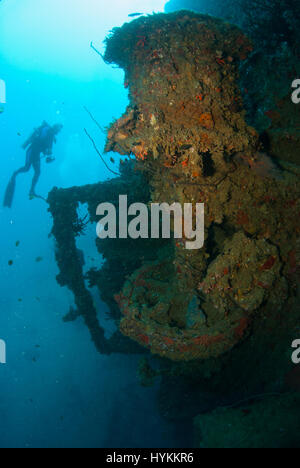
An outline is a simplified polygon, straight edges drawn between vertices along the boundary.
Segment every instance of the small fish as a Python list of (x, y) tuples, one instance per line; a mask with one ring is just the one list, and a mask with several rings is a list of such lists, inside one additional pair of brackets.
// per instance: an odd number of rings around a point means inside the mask
[(20, 298), (19, 297), (18, 302), (22, 302), (22, 298)]
[(17, 248), (20, 244), (20, 241), (17, 241), (15, 245), (16, 245)]
[(14, 262), (12, 261), (14, 260), (9, 260), (8, 263), (9, 266), (12, 266)]
[(20, 131), (19, 133), (18, 131), (17, 136), (19, 136), (20, 138), (21, 134)]
[(129, 14), (128, 17), (132, 17), (132, 18), (141, 16), (145, 13), (131, 13), (133, 14)]
[(35, 261), (38, 263), (42, 261), (43, 261), (43, 257), (37, 257)]
[(114, 158), (111, 157), (110, 159), (111, 163), (115, 164), (115, 162)]

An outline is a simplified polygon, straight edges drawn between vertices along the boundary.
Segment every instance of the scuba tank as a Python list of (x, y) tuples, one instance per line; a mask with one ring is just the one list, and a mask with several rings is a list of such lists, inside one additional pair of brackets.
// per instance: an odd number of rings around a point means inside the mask
[(38, 138), (41, 138), (46, 129), (48, 130), (51, 128), (49, 124), (45, 121), (43, 121), (42, 125), (34, 130), (33, 132), (27, 140), (23, 143), (22, 147), (24, 150)]

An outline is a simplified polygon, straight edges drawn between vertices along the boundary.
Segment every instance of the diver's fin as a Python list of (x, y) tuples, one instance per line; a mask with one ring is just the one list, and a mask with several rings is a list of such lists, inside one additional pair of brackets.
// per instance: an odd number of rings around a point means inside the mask
[(5, 207), (11, 208), (12, 206), (15, 191), (16, 183), (16, 177), (14, 176), (12, 176), (7, 187), (5, 194), (3, 205)]
[(31, 200), (36, 199), (34, 198), (40, 199), (46, 202), (47, 204), (47, 200), (43, 197), (34, 193), (30, 193), (29, 195), (29, 199)]

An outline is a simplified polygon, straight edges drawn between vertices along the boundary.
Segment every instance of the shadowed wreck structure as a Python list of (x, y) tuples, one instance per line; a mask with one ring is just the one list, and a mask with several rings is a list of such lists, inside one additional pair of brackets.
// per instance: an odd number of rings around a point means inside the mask
[[(122, 164), (120, 177), (93, 186), (51, 191), (48, 201), (54, 221), (53, 234), (57, 242), (56, 257), (60, 271), (58, 282), (74, 292), (77, 310), (71, 318), (83, 317), (99, 353), (148, 353), (148, 359), (142, 361), (140, 369), (146, 382), (161, 375), (160, 401), (162, 414), (170, 418), (179, 413), (181, 418), (190, 417), (256, 394), (296, 390), (286, 354), (299, 326), (300, 314), (298, 300), (300, 242), (299, 235), (299, 166), (283, 160), (275, 162), (262, 149), (258, 131), (247, 124), (239, 84), (239, 68), (253, 50), (252, 44), (239, 28), (212, 17), (186, 11), (143, 17), (114, 30), (106, 42), (105, 62), (115, 64), (125, 70), (125, 87), (129, 89), (130, 103), (124, 115), (107, 130), (106, 152), (114, 151), (125, 156), (135, 155), (135, 160)], [(76, 245), (76, 236), (83, 233), (83, 223), (77, 218), (77, 206), (87, 203), (91, 222), (97, 223), (96, 208), (99, 203), (109, 202), (117, 206), (119, 195), (128, 194), (129, 203), (205, 203), (205, 244), (202, 250), (185, 250), (185, 238), (174, 240), (96, 240), (98, 250), (105, 260), (101, 270), (92, 269), (84, 276)], [(119, 330), (108, 340), (97, 320), (97, 312), (85, 281), (98, 288), (102, 299), (109, 307), (111, 315)]]

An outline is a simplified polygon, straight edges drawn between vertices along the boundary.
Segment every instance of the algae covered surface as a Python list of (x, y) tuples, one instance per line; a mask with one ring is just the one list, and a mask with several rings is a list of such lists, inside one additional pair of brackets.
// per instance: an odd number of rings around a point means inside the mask
[[(295, 380), (286, 377), (292, 370), (289, 347), (299, 328), (300, 201), (297, 117), (283, 123), (283, 115), (292, 105), (289, 96), (281, 96), (277, 115), (272, 109), (262, 120), (257, 113), (249, 119), (249, 93), (244, 93), (241, 81), (250, 75), (255, 45), (240, 28), (223, 20), (189, 11), (181, 11), (139, 18), (112, 31), (106, 42), (105, 62), (123, 68), (130, 102), (124, 114), (107, 128), (106, 152), (117, 152), (126, 158), (118, 178), (98, 185), (51, 192), (48, 200), (54, 220), (53, 232), (58, 245), (56, 256), (60, 270), (59, 283), (73, 290), (79, 315), (83, 316), (98, 350), (106, 354), (117, 352), (147, 354), (140, 366), (141, 379), (150, 386), (157, 376), (161, 379), (160, 396), (161, 411), (168, 418), (200, 416), (196, 419), (197, 446), (282, 446), (300, 443), (292, 437), (299, 412), (299, 397), (290, 394), (251, 401), (245, 405), (211, 411), (215, 408), (261, 393), (296, 390)], [(103, 268), (90, 270), (84, 279), (76, 251), (76, 205), (87, 202), (91, 221), (96, 221), (96, 206), (103, 201), (115, 201), (124, 193), (130, 194), (131, 202), (158, 203), (205, 203), (205, 243), (202, 249), (186, 250), (184, 237), (173, 240), (97, 240), (97, 247), (104, 259)], [(98, 288), (102, 298), (107, 304), (118, 329), (111, 339), (106, 339), (83, 279)], [(175, 395), (176, 384), (184, 389)], [(188, 403), (182, 399), (185, 394), (190, 395)], [(69, 213), (67, 228), (65, 213)]]
[[(246, 60), (254, 47), (240, 29), (220, 20), (186, 11), (143, 18), (115, 30), (107, 40), (105, 59), (108, 63), (115, 63), (125, 70), (125, 84), (129, 89), (131, 103), (125, 114), (109, 128), (106, 149), (137, 157), (137, 169), (143, 172), (149, 180), (152, 202), (206, 203), (206, 245), (200, 252), (186, 252), (180, 241), (175, 244), (173, 256), (144, 267), (132, 276), (117, 299), (122, 312), (121, 331), (155, 353), (173, 360), (186, 360), (216, 357), (231, 349), (247, 334), (254, 314), (262, 313), (263, 307), (272, 302), (281, 307), (288, 295), (289, 258), (299, 235), (297, 218), (299, 188), (297, 182), (297, 170), (282, 170), (263, 152), (257, 131), (247, 124), (240, 90), (238, 84), (240, 63)], [(199, 320), (189, 321), (191, 303), (198, 311)], [(292, 203), (294, 210), (285, 210)]]
[(198, 416), (195, 420), (195, 424), (196, 436), (195, 445), (200, 448), (299, 448), (300, 442), (300, 423), (299, 419), (300, 403), (300, 395), (299, 393), (286, 396), (274, 396), (266, 397), (261, 401), (235, 408), (227, 408), (218, 409), (208, 415)]

